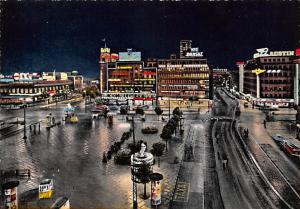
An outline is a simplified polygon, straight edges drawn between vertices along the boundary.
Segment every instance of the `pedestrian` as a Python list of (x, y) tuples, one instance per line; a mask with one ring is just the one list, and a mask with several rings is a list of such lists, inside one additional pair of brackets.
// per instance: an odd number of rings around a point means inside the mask
[(220, 158), (220, 154), (221, 153), (217, 152), (218, 160), (222, 159)]
[(264, 124), (264, 128), (266, 128), (266, 120), (263, 121)]

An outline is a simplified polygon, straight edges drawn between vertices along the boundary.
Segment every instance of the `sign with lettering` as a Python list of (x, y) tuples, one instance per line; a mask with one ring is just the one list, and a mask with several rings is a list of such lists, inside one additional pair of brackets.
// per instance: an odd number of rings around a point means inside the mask
[(256, 52), (253, 56), (253, 58), (255, 58), (270, 56), (294, 56), (294, 51), (270, 51), (270, 53), (268, 48), (259, 48), (261, 49), (256, 49), (257, 53)]
[(199, 49), (197, 48), (191, 48), (191, 51), (190, 52), (186, 52), (186, 55), (184, 56), (189, 57), (203, 57), (203, 52), (199, 52)]

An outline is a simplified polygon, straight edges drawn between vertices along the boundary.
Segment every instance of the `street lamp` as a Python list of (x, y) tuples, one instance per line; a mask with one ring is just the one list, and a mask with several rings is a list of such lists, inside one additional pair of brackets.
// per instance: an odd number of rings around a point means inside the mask
[[(138, 209), (137, 194), (137, 188), (135, 175), (136, 174), (132, 173), (133, 190), (133, 209)], [(135, 153), (135, 145), (136, 147), (135, 138), (135, 130), (134, 123), (135, 125), (134, 120), (134, 114), (132, 114), (132, 126), (133, 142), (133, 149)], [(133, 170), (135, 170), (134, 166), (133, 165)], [(135, 154), (136, 153), (132, 154), (135, 155)]]
[(27, 139), (26, 132), (26, 103), (25, 101), (23, 105), (24, 115), (24, 134), (23, 139)]
[(85, 110), (85, 114), (87, 112), (86, 101), (86, 90), (82, 91), (84, 92), (84, 100)]

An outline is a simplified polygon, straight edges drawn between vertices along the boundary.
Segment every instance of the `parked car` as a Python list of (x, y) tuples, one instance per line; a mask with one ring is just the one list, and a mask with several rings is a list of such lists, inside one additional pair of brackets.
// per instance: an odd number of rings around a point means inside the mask
[(293, 157), (295, 157), (299, 159), (300, 159), (300, 141), (296, 139), (292, 138), (291, 138), (287, 140), (284, 140), (283, 145), (283, 150), (289, 155)]
[(144, 105), (143, 104), (142, 109), (147, 110), (151, 107), (148, 105)]
[(119, 110), (118, 106), (109, 106), (109, 110), (114, 111), (115, 111)]
[(244, 107), (247, 108), (249, 107), (249, 103), (245, 101), (244, 103)]
[(283, 136), (279, 134), (276, 134), (272, 136), (272, 138), (282, 149), (283, 147), (284, 140), (286, 140)]

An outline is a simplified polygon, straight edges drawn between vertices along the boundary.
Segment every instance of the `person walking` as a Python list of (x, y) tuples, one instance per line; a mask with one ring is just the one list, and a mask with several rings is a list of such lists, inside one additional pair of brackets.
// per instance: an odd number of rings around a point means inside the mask
[(263, 121), (264, 124), (264, 128), (266, 128), (266, 120)]

